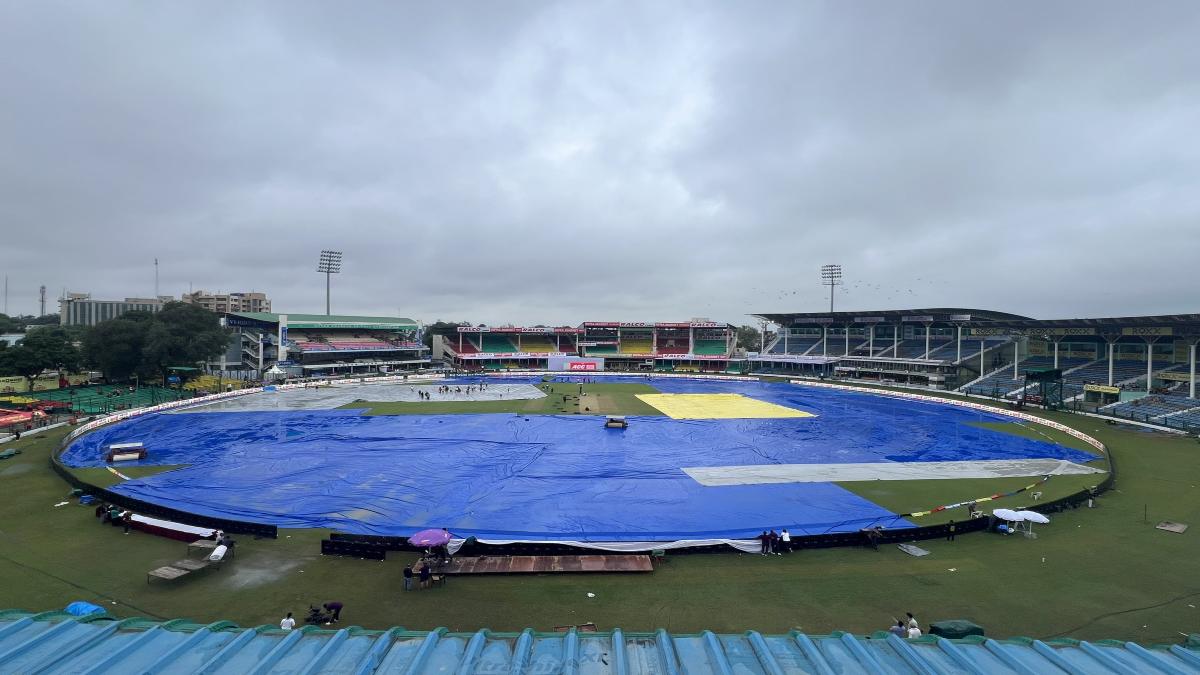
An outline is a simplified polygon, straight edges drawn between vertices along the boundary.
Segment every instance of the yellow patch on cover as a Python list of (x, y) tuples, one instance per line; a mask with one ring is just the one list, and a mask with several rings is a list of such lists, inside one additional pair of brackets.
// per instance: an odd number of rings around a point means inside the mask
[(746, 397), (739, 394), (637, 394), (637, 398), (674, 419), (736, 419), (759, 418), (799, 418), (816, 417), (813, 414), (795, 409)]

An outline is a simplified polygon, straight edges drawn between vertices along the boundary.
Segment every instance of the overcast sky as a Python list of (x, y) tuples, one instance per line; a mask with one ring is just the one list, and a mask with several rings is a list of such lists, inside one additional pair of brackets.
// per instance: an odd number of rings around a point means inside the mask
[(323, 312), (325, 279), (314, 268), (323, 247), (344, 250), (344, 271), (333, 280), (333, 312), (519, 324), (707, 318), (742, 323), (749, 312), (818, 311), (829, 306), (817, 269), (832, 261), (846, 269), (839, 309), (977, 306), (1045, 318), (1200, 311), (1200, 2), (981, 3), (941, 2), (722, 3), (254, 3), (3, 2), (0, 13), (0, 272), (9, 276), (9, 314), (36, 313), (39, 284), (53, 300), (65, 289), (107, 299), (154, 294), (154, 257), (159, 258), (161, 292), (264, 290), (280, 312)]

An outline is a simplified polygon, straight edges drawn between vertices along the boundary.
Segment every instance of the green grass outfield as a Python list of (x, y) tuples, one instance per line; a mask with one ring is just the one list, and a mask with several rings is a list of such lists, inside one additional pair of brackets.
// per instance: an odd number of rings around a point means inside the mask
[[(1195, 574), (1200, 546), (1200, 446), (1195, 439), (1136, 431), (1080, 416), (1054, 414), (1049, 417), (1073, 425), (1107, 443), (1118, 466), (1117, 485), (1092, 508), (1055, 515), (1051, 525), (1037, 527), (1038, 540), (979, 533), (922, 544), (932, 555), (915, 559), (888, 545), (877, 552), (860, 548), (817, 550), (767, 557), (734, 553), (675, 555), (653, 574), (478, 577), (452, 578), (447, 588), (403, 594), (399, 574), (411, 556), (394, 554), (384, 563), (318, 555), (323, 531), (284, 530), (277, 541), (241, 537), (237, 556), (225, 568), (172, 582), (146, 583), (145, 571), (185, 556), (182, 543), (100, 525), (87, 507), (61, 506), (68, 488), (48, 467), (48, 455), (63, 433), (58, 431), (10, 444), (24, 453), (0, 464), (0, 606), (46, 610), (80, 599), (103, 605), (118, 616), (185, 617), (201, 621), (229, 619), (245, 625), (276, 623), (287, 610), (301, 615), (308, 604), (337, 599), (346, 603), (346, 622), (374, 628), (399, 625), (422, 630), (443, 625), (454, 630), (540, 628), (593, 621), (602, 628), (740, 631), (748, 629), (775, 632), (796, 628), (815, 634), (838, 629), (864, 633), (886, 628), (891, 618), (909, 610), (925, 621), (949, 618), (972, 618), (995, 636), (1114, 638), (1173, 643), (1200, 623), (1200, 583)], [(1158, 520), (1187, 522), (1194, 527), (1182, 536), (1155, 530)], [(940, 496), (921, 485), (909, 501)]]

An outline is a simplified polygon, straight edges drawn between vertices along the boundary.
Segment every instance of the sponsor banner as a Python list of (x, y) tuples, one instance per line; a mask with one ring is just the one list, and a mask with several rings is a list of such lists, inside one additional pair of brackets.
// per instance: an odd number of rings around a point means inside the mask
[(1055, 328), (1042, 332), (1054, 336), (1093, 336), (1096, 334), (1094, 328), (1078, 327), (1070, 327), (1066, 328)]
[(1121, 390), (1120, 387), (1096, 384), (1084, 384), (1084, 390), (1086, 391), (1110, 394), (1120, 394)]
[(673, 328), (686, 329), (692, 326), (690, 324), (685, 322), (683, 323), (678, 323), (660, 322), (653, 325), (658, 328)]
[(952, 314), (947, 318), (951, 321), (970, 321), (973, 315), (967, 314)]
[(874, 317), (855, 317), (854, 320), (857, 323), (883, 323), (885, 319), (884, 317), (872, 316)]
[(584, 322), (583, 327), (608, 328), (619, 328), (622, 324), (618, 322)]
[(1156, 374), (1157, 378), (1165, 381), (1186, 382), (1190, 382), (1190, 374), (1187, 372), (1164, 372)]
[(930, 315), (913, 315), (911, 316), (902, 316), (901, 319), (904, 322), (934, 322), (934, 317)]
[(579, 341), (577, 344), (582, 347), (609, 346), (615, 346), (619, 344), (617, 340), (593, 340), (589, 341)]
[(550, 357), (547, 362), (547, 370), (552, 371), (579, 372), (596, 372), (604, 370), (605, 359), (573, 356), (566, 355)]
[(655, 325), (653, 323), (645, 322), (620, 322), (619, 327), (624, 328), (651, 328)]
[(823, 324), (831, 322), (833, 320), (829, 318), (800, 317), (793, 319), (792, 323), (795, 325), (806, 324)]
[(18, 376), (6, 376), (0, 378), (0, 393), (11, 393), (24, 392), (28, 391), (28, 383), (25, 377)]
[(1020, 329), (1008, 328), (989, 328), (973, 327), (969, 329), (969, 334), (973, 336), (1001, 336), (1018, 335), (1024, 333)]
[(1173, 327), (1127, 327), (1122, 329), (1122, 335), (1129, 336), (1173, 336)]
[(670, 355), (660, 355), (655, 358), (662, 360), (729, 360), (730, 357), (723, 355), (707, 355), (685, 354), (672, 354)]
[(492, 329), (488, 327), (484, 326), (477, 327), (471, 326), (457, 326), (457, 332), (462, 333), (479, 333), (490, 332)]
[(724, 328), (728, 325), (717, 322), (692, 322), (688, 325), (693, 328)]

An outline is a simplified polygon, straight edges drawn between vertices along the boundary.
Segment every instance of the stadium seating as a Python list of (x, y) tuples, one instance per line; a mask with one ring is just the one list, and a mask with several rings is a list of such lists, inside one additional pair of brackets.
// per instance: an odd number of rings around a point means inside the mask
[(696, 340), (692, 353), (699, 355), (722, 355), (727, 353), (727, 346), (725, 340)]
[(520, 351), (528, 353), (548, 353), (557, 352), (558, 348), (553, 338), (542, 335), (535, 335), (522, 335), (520, 339)]
[(665, 339), (660, 336), (655, 347), (656, 354), (687, 354), (690, 350), (688, 338), (669, 338)]
[(481, 335), (482, 342), (480, 351), (484, 353), (509, 353), (517, 351), (515, 344), (506, 335), (490, 333), (485, 333)]
[(462, 335), (461, 346), (457, 336), (448, 339), (447, 342), (458, 354), (474, 354), (480, 351), (477, 345), (469, 335)]
[[(1064, 397), (1068, 398), (1080, 395), (1084, 392), (1083, 385), (1088, 383), (1107, 384), (1109, 363), (1106, 357), (1095, 361), (1087, 366), (1069, 373), (1064, 373)], [(1125, 360), (1119, 359), (1113, 361), (1113, 383), (1118, 384), (1129, 381), (1136, 382), (1140, 379), (1144, 383), (1144, 378), (1146, 371), (1146, 361)], [(1156, 362), (1153, 366), (1155, 371), (1168, 368), (1173, 365), (1168, 362)]]
[(1103, 407), (1101, 411), (1119, 416), (1146, 421), (1155, 421), (1165, 415), (1171, 415), (1195, 408), (1200, 408), (1200, 401), (1182, 396), (1164, 395), (1152, 395), (1138, 399)]
[(585, 347), (586, 354), (589, 355), (603, 356), (608, 355), (615, 355), (618, 353), (616, 345), (597, 345)]
[(622, 338), (620, 348), (622, 354), (648, 355), (653, 353), (653, 343), (651, 339), (628, 338)]

